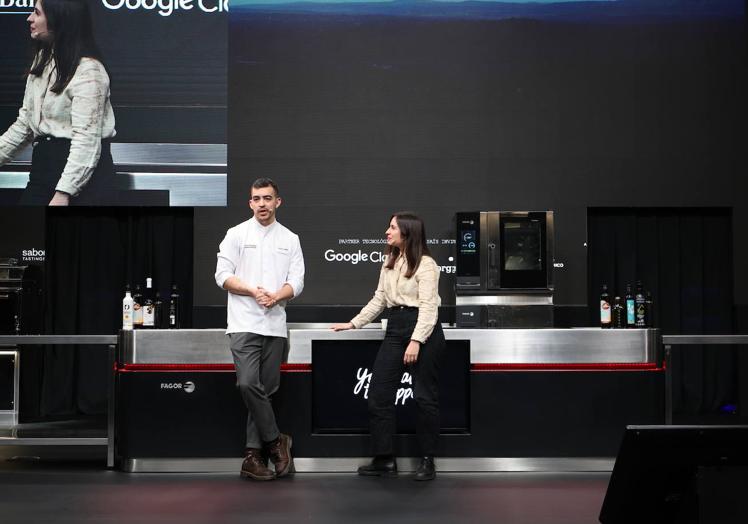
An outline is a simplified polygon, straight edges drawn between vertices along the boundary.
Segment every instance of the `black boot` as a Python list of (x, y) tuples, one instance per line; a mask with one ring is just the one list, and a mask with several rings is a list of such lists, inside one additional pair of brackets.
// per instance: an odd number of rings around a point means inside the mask
[(433, 480), (436, 476), (434, 460), (433, 456), (426, 456), (421, 459), (420, 464), (417, 469), (413, 480), (422, 481)]
[(391, 456), (377, 456), (372, 459), (370, 464), (358, 467), (358, 474), (365, 476), (376, 476), (393, 477), (397, 476), (397, 466), (395, 457)]

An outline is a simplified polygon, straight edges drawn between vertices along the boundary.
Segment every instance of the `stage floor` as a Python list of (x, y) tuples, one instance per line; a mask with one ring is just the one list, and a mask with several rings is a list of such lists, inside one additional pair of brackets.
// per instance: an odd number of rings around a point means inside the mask
[(103, 469), (101, 462), (40, 460), (29, 457), (10, 458), (0, 455), (0, 503), (3, 523), (25, 523), (46, 521), (99, 523), (134, 522), (178, 523), (227, 522), (323, 522), (327, 523), (374, 522), (427, 522), (432, 523), (506, 522), (514, 524), (596, 524), (609, 479), (609, 473), (523, 473), (441, 474), (434, 482), (416, 483), (406, 473), (395, 479), (364, 478), (348, 474), (298, 473), (294, 477), (263, 483), (243, 480), (236, 474), (130, 474)]

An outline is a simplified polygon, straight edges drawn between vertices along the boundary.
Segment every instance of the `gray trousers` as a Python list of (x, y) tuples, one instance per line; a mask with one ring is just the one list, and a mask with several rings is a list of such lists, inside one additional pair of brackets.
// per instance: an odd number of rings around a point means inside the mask
[(262, 448), (264, 442), (270, 442), (279, 437), (280, 433), (277, 426), (270, 398), (278, 389), (280, 380), (280, 368), (287, 338), (258, 335), (253, 333), (229, 333), (230, 347), (232, 352), (237, 376), (237, 384), (244, 402), (248, 409), (246, 436), (246, 448)]

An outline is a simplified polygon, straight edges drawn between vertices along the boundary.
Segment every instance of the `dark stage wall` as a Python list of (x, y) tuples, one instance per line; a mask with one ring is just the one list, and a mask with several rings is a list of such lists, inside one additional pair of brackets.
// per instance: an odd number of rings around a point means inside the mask
[(455, 14), (455, 4), (334, 5), (299, 6), (262, 6), (233, 2), (229, 30), (229, 209), (196, 209), (195, 304), (223, 305), (226, 297), (213, 283), (215, 253), (226, 228), (247, 218), (246, 197), (251, 180), (264, 175), (278, 180), (285, 200), (279, 219), (300, 235), (307, 263), (307, 288), (296, 304), (364, 304), (377, 283), (378, 262), (326, 261), (326, 254), (376, 253), (389, 217), (394, 210), (413, 209), (424, 217), (438, 263), (443, 267), (441, 292), (445, 304), (453, 303), (452, 244), (454, 212), (465, 210), (554, 210), (556, 222), (557, 304), (580, 305), (587, 303), (587, 207), (733, 207), (734, 295), (740, 304), (748, 293), (748, 279), (740, 269), (748, 264), (748, 212), (745, 176), (745, 28), (742, 2), (609, 2), (517, 7), (509, 19), (496, 4), (470, 5), (467, 14)]

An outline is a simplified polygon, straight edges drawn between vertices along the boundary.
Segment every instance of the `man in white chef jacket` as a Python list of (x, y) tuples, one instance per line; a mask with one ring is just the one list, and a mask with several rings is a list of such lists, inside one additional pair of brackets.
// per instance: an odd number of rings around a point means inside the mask
[[(279, 432), (269, 397), (279, 388), (280, 368), (287, 339), (285, 303), (300, 294), (303, 288), (305, 267), (299, 237), (276, 221), (276, 211), (282, 202), (277, 185), (269, 178), (260, 178), (251, 185), (249, 205), (254, 214), (252, 218), (229, 229), (219, 247), (215, 277), (218, 286), (228, 291), (227, 333), (236, 368), (238, 386), (248, 411), (246, 442), (246, 456), (241, 469), (241, 476), (259, 480), (270, 480), (286, 475), (294, 469), (291, 454), (292, 438)], [(274, 471), (268, 466), (268, 458), (274, 463)]]

